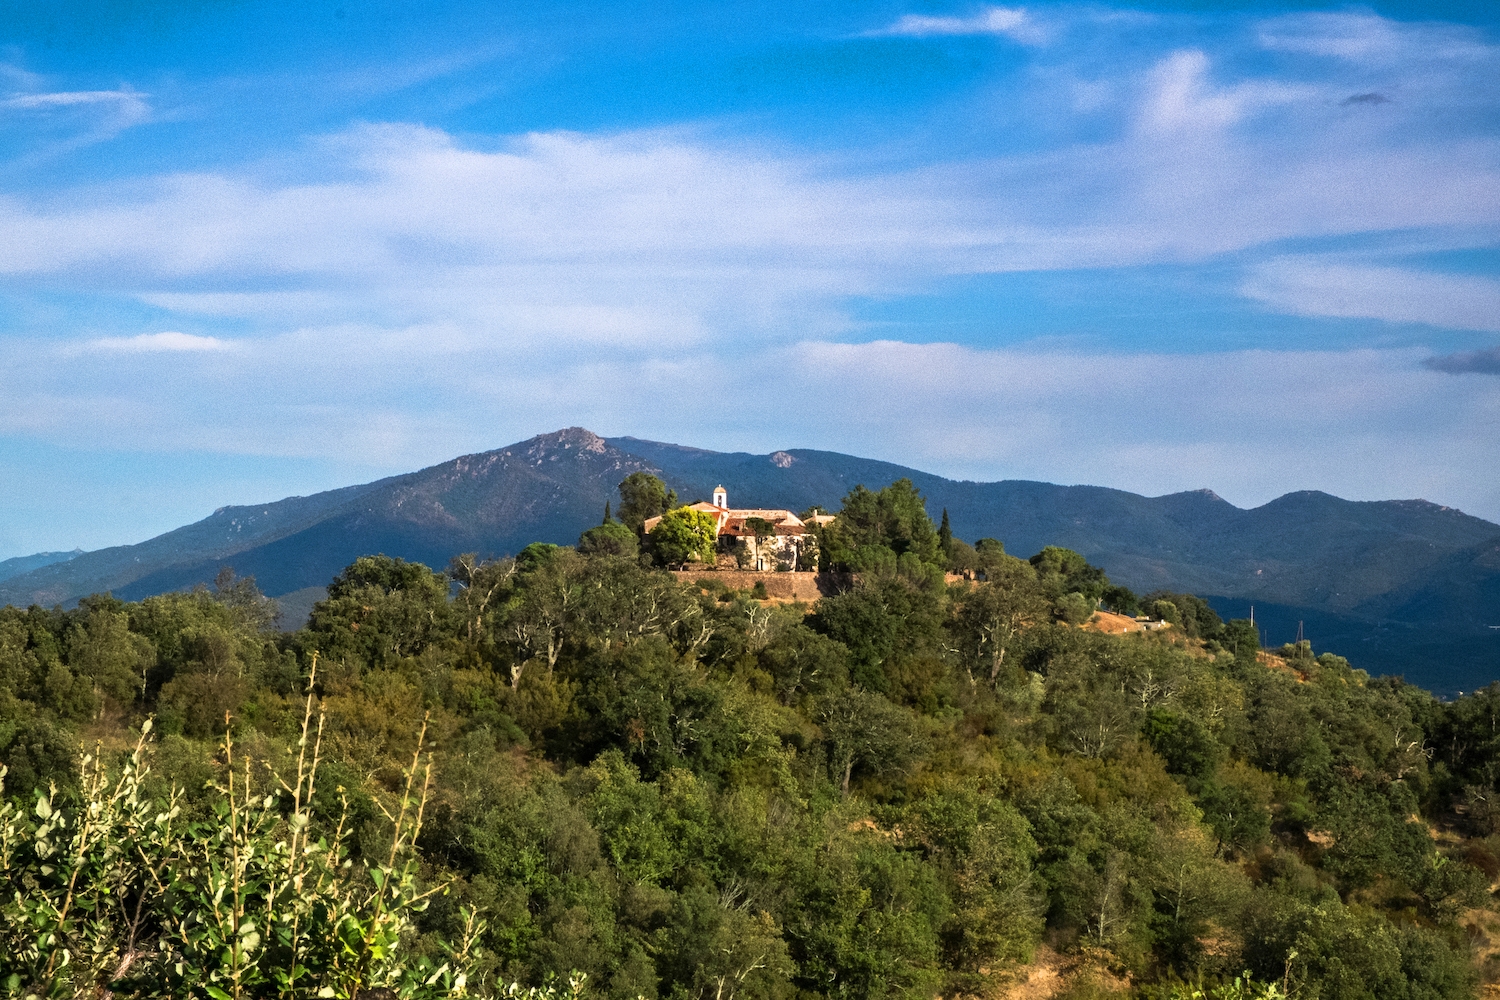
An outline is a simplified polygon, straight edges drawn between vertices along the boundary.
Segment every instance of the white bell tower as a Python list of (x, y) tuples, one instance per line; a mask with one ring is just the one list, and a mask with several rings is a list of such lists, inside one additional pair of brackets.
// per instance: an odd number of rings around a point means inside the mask
[(713, 492), (713, 504), (718, 507), (723, 508), (727, 508), (727, 492), (723, 486), (719, 484)]

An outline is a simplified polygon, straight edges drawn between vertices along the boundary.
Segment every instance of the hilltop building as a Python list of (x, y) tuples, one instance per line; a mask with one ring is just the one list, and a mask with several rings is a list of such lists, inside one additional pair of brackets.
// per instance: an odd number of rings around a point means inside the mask
[[(720, 484), (713, 492), (711, 501), (701, 501), (687, 506), (691, 509), (717, 516), (718, 566), (727, 569), (746, 569), (758, 571), (791, 570), (812, 564), (816, 558), (816, 539), (808, 530), (809, 524), (790, 511), (785, 509), (733, 508), (729, 507), (726, 488)], [(662, 519), (658, 516), (645, 520), (644, 529), (649, 534)], [(812, 518), (813, 524), (827, 524), (834, 519), (832, 515), (820, 514)]]

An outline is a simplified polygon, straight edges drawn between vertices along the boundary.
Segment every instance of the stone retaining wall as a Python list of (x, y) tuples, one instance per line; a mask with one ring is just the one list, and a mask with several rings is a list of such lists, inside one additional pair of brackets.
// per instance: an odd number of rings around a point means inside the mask
[(689, 570), (685, 571), (674, 571), (674, 576), (683, 581), (712, 580), (719, 582), (732, 589), (743, 590), (751, 589), (758, 583), (763, 583), (768, 597), (811, 602), (818, 600), (833, 583), (832, 579), (824, 580), (822, 574), (811, 572), (762, 572), (735, 570)]

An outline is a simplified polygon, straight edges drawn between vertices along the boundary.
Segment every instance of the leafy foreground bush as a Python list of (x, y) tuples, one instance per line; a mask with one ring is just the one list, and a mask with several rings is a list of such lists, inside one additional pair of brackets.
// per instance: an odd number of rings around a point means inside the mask
[(1248, 972), (1227, 983), (1207, 992), (1197, 988), (1175, 986), (1163, 995), (1163, 1000), (1287, 1000), (1288, 996), (1281, 983), (1257, 983)]
[[(385, 810), (392, 827), (390, 850), (382, 862), (357, 866), (347, 857), (349, 802), (339, 788), (344, 813), (330, 834), (314, 837), (311, 809), (320, 762), (322, 720), (311, 727), (313, 698), (309, 694), (294, 777), (273, 794), (251, 795), (251, 763), (225, 735), (222, 778), (211, 820), (184, 822), (181, 790), (173, 787), (163, 802), (147, 793), (149, 718), (118, 775), (110, 775), (100, 752), (82, 757), (79, 805), (65, 808), (54, 784), (28, 812), (11, 800), (0, 805), (0, 991), (11, 997), (203, 997), (416, 998), (494, 995), (469, 979), (484, 923), (467, 910), (462, 940), (442, 946), (449, 959), (436, 967), (428, 958), (408, 959), (401, 948), (413, 920), (447, 884), (421, 889), (415, 849), (431, 784), (431, 764), (421, 756), (425, 725), (398, 797)], [(498, 994), (513, 1000), (577, 1000), (584, 977), (574, 976), (566, 989), (505, 987)]]

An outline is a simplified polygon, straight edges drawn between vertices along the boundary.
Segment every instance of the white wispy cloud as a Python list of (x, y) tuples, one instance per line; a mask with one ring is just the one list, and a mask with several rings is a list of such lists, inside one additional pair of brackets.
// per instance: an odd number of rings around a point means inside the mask
[(1453, 329), (1500, 332), (1500, 280), (1479, 276), (1432, 273), (1408, 268), (1343, 263), (1312, 257), (1279, 257), (1255, 266), (1240, 287), (1241, 293), (1279, 311), (1298, 315), (1373, 319), (1397, 323), (1417, 323)]
[(141, 334), (129, 337), (116, 337), (92, 339), (75, 346), (69, 345), (66, 349), (73, 353), (100, 353), (129, 354), (197, 352), (216, 352), (233, 350), (235, 346), (232, 342), (210, 336), (188, 334), (175, 331), (165, 331), (160, 333)]
[(150, 110), (145, 95), (131, 90), (109, 90), (105, 91), (74, 91), (18, 94), (0, 101), (0, 107), (23, 109), (42, 109), (104, 104), (127, 106), (137, 113), (145, 114)]
[(1210, 77), (1211, 61), (1202, 50), (1184, 50), (1172, 54), (1157, 64), (1149, 74), (1145, 100), (1140, 117), (1141, 125), (1151, 133), (1227, 128), (1265, 108), (1306, 100), (1318, 93), (1317, 88), (1264, 80), (1243, 82), (1229, 87), (1215, 87)]
[(65, 91), (42, 91), (18, 93), (0, 99), (0, 122), (24, 130), (36, 128), (46, 137), (30, 145), (29, 151), (13, 162), (17, 167), (35, 166), (81, 148), (107, 141), (127, 130), (149, 122), (154, 114), (147, 94), (126, 87), (114, 90)]
[[(1500, 380), (1479, 380), (1455, 390), (1451, 379), (1418, 367), (1419, 351), (1238, 351), (1196, 355), (1081, 353), (1032, 350), (979, 350), (952, 345), (874, 344), (805, 346), (813, 399), (826, 394), (868, 416), (861, 434), (884, 457), (921, 452), (955, 474), (974, 476), (999, 467), (1015, 477), (1114, 485), (1150, 494), (1210, 486), (1240, 504), (1260, 503), (1278, 494), (1289, 481), (1351, 497), (1447, 496), (1477, 512), (1500, 513), (1500, 486), (1474, 479), (1471, 469), (1488, 465), (1500, 420)], [(1394, 477), (1387, 462), (1411, 463)]]
[[(105, 273), (159, 304), (229, 316), (237, 309), (285, 323), (317, 322), (326, 310), (467, 319), (496, 310), (620, 311), (673, 318), (663, 328), (731, 333), (773, 330), (799, 313), (817, 314), (842, 297), (915, 285), (941, 274), (1106, 266), (1201, 259), (1283, 239), (1430, 227), (1500, 225), (1500, 141), (1393, 144), (1389, 136), (1358, 136), (1333, 120), (1270, 148), (1232, 125), (1246, 96), (1183, 96), (1175, 75), (1169, 80), (1148, 81), (1142, 107), (1219, 125), (1128, 134), (1113, 143), (865, 176), (840, 176), (815, 163), (751, 148), (715, 146), (681, 135), (649, 133), (600, 138), (564, 133), (527, 135), (502, 152), (473, 151), (438, 131), (402, 126), (366, 127), (342, 136), (326, 169), (339, 180), (276, 184), (226, 173), (169, 175), (117, 199), (95, 189), (40, 205), (0, 199), (1, 275), (51, 275), (87, 287)], [(646, 344), (656, 335), (648, 321), (639, 331)], [(614, 323), (625, 337), (634, 321)]]
[(868, 36), (895, 36), (918, 37), (992, 34), (1006, 36), (1027, 44), (1040, 44), (1046, 40), (1047, 32), (1025, 9), (990, 6), (968, 16), (940, 16), (913, 14), (904, 15), (888, 26), (869, 32)]
[(26, 90), (36, 89), (42, 86), (42, 77), (38, 74), (12, 62), (0, 61), (0, 80), (8, 81), (11, 86)]
[(1405, 62), (1469, 62), (1493, 59), (1497, 51), (1478, 28), (1449, 23), (1402, 23), (1373, 14), (1354, 12), (1310, 12), (1285, 15), (1262, 21), (1258, 33), (1260, 44), (1268, 49), (1334, 58), (1358, 64), (1385, 66)]
[[(904, 170), (851, 172), (845, 161), (707, 140), (693, 131), (658, 131), (601, 136), (556, 132), (517, 136), (499, 150), (471, 148), (439, 130), (396, 124), (358, 127), (313, 144), (294, 182), (231, 170), (136, 179), (126, 194), (93, 187), (37, 202), (0, 198), (0, 273), (130, 287), (146, 301), (180, 311), (297, 326), (323, 324), (339, 314), (376, 321), (466, 322), (503, 313), (520, 334), (528, 328), (579, 341), (664, 345), (755, 333), (783, 340), (788, 326), (838, 331), (840, 299), (915, 287), (940, 275), (1195, 261), (1276, 241), (1383, 231), (1500, 227), (1500, 136), (1433, 137), (1415, 106), (1372, 117), (1339, 106), (1351, 84), (1235, 75), (1205, 49), (1168, 51), (1148, 67), (1122, 71), (1104, 89), (1134, 98), (1117, 110), (1123, 125), (1116, 136), (1020, 156), (977, 158)], [(948, 23), (1020, 24), (1023, 10), (997, 7)], [(1074, 99), (1057, 95), (1052, 110), (1069, 113)], [(1400, 35), (1410, 27), (1380, 20), (1381, 29)], [(1033, 98), (1044, 102), (1054, 92), (1050, 78)], [(1297, 24), (1276, 22), (1289, 38)]]
[[(1490, 467), (1500, 424), (1500, 378), (1459, 379), (1421, 366), (1423, 351), (1239, 351), (1197, 355), (1094, 353), (1031, 349), (983, 350), (948, 344), (798, 342), (755, 358), (704, 349), (637, 358), (543, 354), (519, 363), (510, 351), (445, 328), (375, 329), (353, 324), (254, 340), (206, 365), (204, 355), (182, 353), (131, 362), (96, 356), (64, 369), (30, 343), (0, 347), (0, 435), (25, 431), (73, 446), (88, 446), (106, 427), (118, 447), (155, 451), (175, 448), (324, 459), (376, 454), (393, 473), (571, 424), (725, 449), (825, 448), (883, 458), (967, 479), (1024, 478), (1111, 485), (1150, 494), (1209, 486), (1240, 505), (1264, 502), (1294, 484), (1356, 498), (1419, 496), (1500, 518), (1500, 483), (1472, 471)], [(704, 393), (735, 395), (732, 407), (703, 406)], [(440, 341), (445, 353), (416, 350), (425, 341)]]

